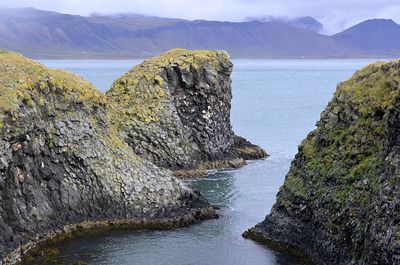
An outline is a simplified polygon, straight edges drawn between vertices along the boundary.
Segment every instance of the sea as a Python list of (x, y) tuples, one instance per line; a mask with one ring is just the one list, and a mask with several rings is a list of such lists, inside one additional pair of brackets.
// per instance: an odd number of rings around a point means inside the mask
[[(293, 60), (233, 60), (232, 87), (233, 94), (231, 116), (232, 127), (235, 133), (263, 147), (270, 155), (267, 159), (249, 162), (243, 169), (212, 171), (205, 176), (187, 182), (196, 188), (214, 205), (220, 208), (220, 218), (183, 228), (163, 231), (117, 231), (79, 237), (61, 243), (56, 246), (61, 252), (61, 260), (67, 264), (72, 264), (77, 261), (84, 261), (87, 265), (133, 264), (148, 265), (152, 264), (179, 265), (288, 265), (303, 264), (301, 258), (276, 250), (241, 237), (243, 232), (264, 219), (275, 202), (277, 192), (283, 183), (299, 144), (315, 126), (316, 122), (324, 108), (332, 97), (338, 83), (351, 77), (356, 70), (376, 60), (372, 59), (316, 60), (303, 59)], [(142, 61), (139, 60), (39, 60), (46, 66), (70, 71), (86, 79), (104, 93), (110, 88), (114, 80)]]

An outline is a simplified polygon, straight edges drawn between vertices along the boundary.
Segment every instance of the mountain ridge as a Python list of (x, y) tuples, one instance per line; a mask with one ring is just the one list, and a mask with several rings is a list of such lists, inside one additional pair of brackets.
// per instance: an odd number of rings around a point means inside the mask
[[(45, 11), (31, 8), (21, 9), (0, 9), (0, 48), (16, 51), (30, 57), (55, 59), (72, 58), (142, 58), (156, 55), (173, 48), (226, 50), (235, 58), (353, 58), (376, 57), (399, 57), (400, 50), (400, 26), (393, 21), (389, 23), (384, 23), (380, 20), (368, 20), (332, 36), (324, 35), (300, 26), (293, 25), (293, 20), (276, 18), (266, 22), (262, 21), (231, 22), (227, 21), (188, 20), (127, 14), (105, 15), (84, 16), (63, 14), (51, 11)], [(315, 27), (319, 22), (310, 17), (303, 17)], [(380, 32), (377, 38), (375, 32)], [(387, 39), (386, 44), (381, 39)]]
[(378, 53), (382, 48), (388, 53), (394, 52), (399, 53), (400, 49), (400, 26), (391, 19), (369, 19), (358, 24), (337, 34), (333, 35), (333, 38), (355, 49), (370, 53)]
[(247, 20), (248, 21), (273, 22), (279, 22), (291, 25), (292, 26), (312, 31), (316, 33), (322, 33), (322, 32), (324, 28), (323, 24), (314, 18), (310, 16), (298, 17), (292, 18), (284, 17), (264, 16), (260, 16), (258, 17), (248, 17)]

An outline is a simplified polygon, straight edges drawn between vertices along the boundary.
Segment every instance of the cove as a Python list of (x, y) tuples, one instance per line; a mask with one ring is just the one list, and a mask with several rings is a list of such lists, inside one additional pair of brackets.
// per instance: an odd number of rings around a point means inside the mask
[[(281, 185), (300, 142), (314, 126), (323, 108), (330, 98), (338, 82), (347, 78), (357, 69), (374, 60), (234, 60), (233, 83), (233, 106), (231, 115), (234, 131), (265, 148), (271, 156), (265, 160), (253, 162), (238, 170), (212, 172), (205, 177), (188, 181), (196, 188), (214, 205), (220, 207), (220, 219), (207, 221), (200, 224), (181, 229), (165, 231), (119, 231), (93, 236), (80, 237), (60, 243), (61, 259), (68, 265), (80, 259), (88, 264), (301, 264), (301, 260), (288, 254), (277, 252), (241, 237), (244, 231), (264, 218), (274, 202), (276, 193)], [(67, 69), (87, 79), (104, 91), (110, 86), (112, 81), (132, 66), (137, 61), (41, 61), (49, 67)]]

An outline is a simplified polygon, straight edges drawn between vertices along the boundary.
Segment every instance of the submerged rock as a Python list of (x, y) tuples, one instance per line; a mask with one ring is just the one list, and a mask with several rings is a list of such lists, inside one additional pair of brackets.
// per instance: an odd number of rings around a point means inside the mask
[[(261, 148), (247, 143), (245, 153), (243, 148), (235, 152), (235, 146), (234, 135), (230, 121), (231, 98), (232, 98), (230, 74), (233, 66), (227, 53), (222, 51), (192, 51), (181, 49), (175, 49), (149, 60), (135, 67), (115, 81), (111, 89), (106, 93), (108, 101), (113, 108), (111, 121), (125, 140), (136, 153), (160, 166), (174, 170), (177, 176), (200, 175), (207, 169), (217, 167), (239, 167), (245, 163), (244, 159), (264, 158), (267, 154)], [(253, 148), (258, 155), (249, 155)]]
[[(215, 212), (198, 193), (187, 187), (170, 174), (168, 170), (162, 169), (136, 155), (132, 148), (121, 139), (113, 122), (115, 114), (108, 110), (106, 97), (95, 89), (91, 84), (74, 75), (58, 70), (51, 70), (17, 54), (1, 51), (0, 56), (0, 230), (0, 263), (14, 262), (19, 256), (37, 243), (58, 233), (71, 231), (81, 223), (98, 225), (102, 224), (125, 223), (141, 224), (154, 223), (158, 219), (162, 227), (177, 226), (216, 216)], [(136, 111), (148, 112), (151, 118), (151, 106), (143, 104), (143, 108), (137, 107)], [(190, 82), (189, 76), (185, 81)]]
[(400, 61), (394, 61), (387, 63), (377, 63), (360, 70), (349, 80), (339, 85), (332, 100), (323, 112), (315, 130), (303, 141), (287, 175), (284, 183), (277, 196), (277, 200), (271, 212), (263, 222), (246, 232), (243, 236), (267, 243), (303, 250), (316, 264), (400, 264), (400, 76)]

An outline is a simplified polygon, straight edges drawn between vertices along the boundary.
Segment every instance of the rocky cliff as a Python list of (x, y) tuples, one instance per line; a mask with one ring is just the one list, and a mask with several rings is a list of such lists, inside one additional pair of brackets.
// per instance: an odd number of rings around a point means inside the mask
[(315, 130), (303, 141), (279, 192), (271, 213), (260, 224), (246, 232), (244, 236), (270, 244), (303, 250), (316, 264), (400, 264), (400, 84), (400, 61), (373, 64), (359, 71), (349, 80), (338, 85), (334, 97), (323, 112)]
[[(198, 194), (181, 183), (166, 170), (161, 169), (141, 158), (119, 136), (116, 119), (111, 107), (107, 107), (107, 99), (90, 84), (76, 76), (60, 71), (48, 69), (17, 54), (0, 51), (0, 252), (0, 259), (7, 263), (14, 261), (20, 254), (40, 241), (53, 236), (60, 232), (73, 230), (74, 225), (85, 223), (85, 228), (92, 224), (134, 223), (145, 224), (152, 221), (171, 222), (163, 225), (176, 226), (215, 216), (215, 212)], [(146, 91), (138, 91), (136, 97), (142, 100), (142, 107), (128, 108), (126, 113), (138, 118), (144, 124), (157, 119), (153, 112), (163, 105), (154, 105), (146, 100), (149, 93), (139, 94)], [(166, 92), (161, 89), (163, 78), (148, 80), (154, 84), (153, 89), (163, 103)], [(225, 101), (230, 98), (221, 98), (217, 105), (222, 109), (227, 107)], [(130, 82), (128, 78), (124, 78), (117, 82), (116, 87), (124, 82)], [(127, 107), (125, 97), (120, 98), (122, 106)], [(173, 138), (180, 139), (179, 131)], [(194, 81), (184, 77), (188, 84)], [(161, 141), (163, 135), (158, 135), (157, 141)], [(195, 149), (190, 146), (186, 146), (190, 150)], [(220, 148), (215, 152), (224, 152)], [(172, 123), (179, 121), (172, 119)], [(211, 71), (209, 75), (216, 74)]]
[(116, 81), (106, 95), (112, 109), (111, 114), (111, 121), (135, 153), (151, 161), (160, 166), (169, 168), (176, 171), (176, 175), (184, 176), (204, 173), (205, 169), (212, 167), (237, 167), (243, 164), (245, 159), (254, 159), (266, 157), (265, 151), (241, 138), (234, 136), (230, 120), (231, 100), (232, 96), (230, 75), (232, 71), (232, 64), (228, 54), (222, 51), (192, 51), (181, 49), (174, 49), (158, 57), (148, 60), (132, 69)]

